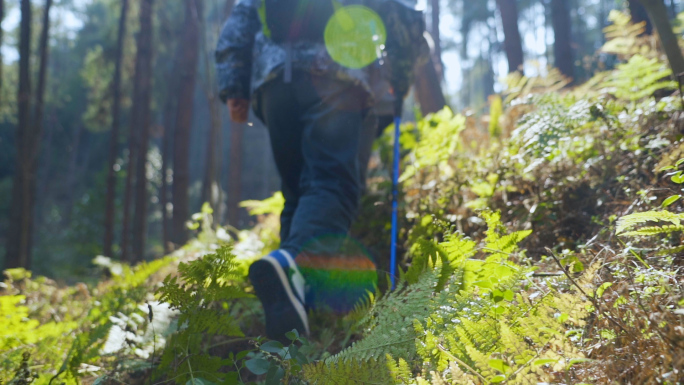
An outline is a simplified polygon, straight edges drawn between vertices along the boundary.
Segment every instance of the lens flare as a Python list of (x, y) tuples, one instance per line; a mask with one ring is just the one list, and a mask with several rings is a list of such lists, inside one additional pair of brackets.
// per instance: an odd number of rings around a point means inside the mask
[(326, 235), (315, 239), (308, 243), (296, 258), (296, 262), (306, 281), (307, 289), (307, 304), (316, 309), (326, 309), (338, 313), (344, 313), (350, 311), (361, 300), (366, 297), (368, 292), (373, 292), (377, 284), (377, 276), (376, 267), (372, 257), (366, 248), (356, 241), (348, 237), (339, 235)]
[(368, 66), (380, 57), (386, 40), (386, 29), (379, 15), (369, 8), (359, 5), (349, 5), (351, 6), (338, 7), (326, 25), (324, 37), (326, 47), (331, 58), (341, 65), (353, 69), (358, 69)]

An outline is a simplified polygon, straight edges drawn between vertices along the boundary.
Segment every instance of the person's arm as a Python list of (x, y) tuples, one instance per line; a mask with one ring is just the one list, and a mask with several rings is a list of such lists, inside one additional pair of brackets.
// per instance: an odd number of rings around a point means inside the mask
[(247, 120), (249, 104), (251, 74), (253, 49), (255, 37), (261, 26), (256, 8), (252, 0), (241, 0), (234, 7), (230, 16), (224, 26), (219, 39), (215, 55), (217, 75), (219, 84), (219, 95), (222, 101), (227, 104), (230, 111), (232, 121), (243, 122)]
[(396, 100), (395, 113), (399, 113), (403, 99), (407, 94), (413, 81), (414, 68), (420, 60), (426, 60), (429, 56), (429, 49), (423, 36), (425, 25), (422, 13), (410, 8), (396, 0), (385, 0), (381, 5), (381, 14), (387, 31), (386, 52), (390, 70), (390, 81)]

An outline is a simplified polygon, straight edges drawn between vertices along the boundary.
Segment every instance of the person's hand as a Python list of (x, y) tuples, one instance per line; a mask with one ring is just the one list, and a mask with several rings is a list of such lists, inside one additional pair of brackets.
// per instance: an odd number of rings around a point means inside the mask
[(228, 99), (227, 104), (230, 114), (231, 121), (238, 123), (243, 123), (247, 122), (248, 116), (249, 100), (245, 99)]

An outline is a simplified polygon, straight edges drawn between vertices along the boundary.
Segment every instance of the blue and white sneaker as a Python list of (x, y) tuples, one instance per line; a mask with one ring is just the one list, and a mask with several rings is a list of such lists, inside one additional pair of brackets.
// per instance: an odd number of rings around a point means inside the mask
[(309, 332), (308, 319), (304, 304), (304, 288), (305, 282), (303, 277), (289, 252), (282, 250), (276, 250), (252, 264), (249, 269), (249, 278), (255, 289), (256, 294), (263, 306), (266, 320), (266, 333), (268, 338), (277, 340), (284, 339), (285, 334), (295, 329), (308, 336)]

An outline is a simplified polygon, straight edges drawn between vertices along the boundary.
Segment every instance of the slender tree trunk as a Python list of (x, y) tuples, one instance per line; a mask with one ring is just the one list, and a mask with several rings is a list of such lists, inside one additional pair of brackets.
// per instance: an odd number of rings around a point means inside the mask
[[(2, 103), (3, 76), (3, 58), (2, 51), (0, 48), (0, 103)], [(0, 26), (1, 26), (2, 22), (4, 19), (4, 0), (0, 0)], [(2, 47), (3, 41), (3, 29), (0, 27), (0, 47)]]
[(667, 14), (667, 9), (662, 0), (640, 0), (647, 10), (652, 22), (656, 27), (660, 42), (667, 56), (671, 68), (675, 76), (679, 80), (680, 75), (684, 74), (684, 57), (678, 44), (678, 40), (674, 33)]
[[(217, 142), (218, 144), (216, 148), (217, 152), (216, 156), (217, 162), (216, 178), (218, 191), (217, 204), (214, 211), (214, 223), (218, 225), (222, 224), (223, 218), (224, 197), (223, 196), (224, 193), (222, 180), (223, 172), (223, 125), (221, 123), (217, 133)], [(236, 0), (225, 0), (223, 12), (223, 20), (227, 19), (230, 15), (235, 4)], [(221, 121), (221, 111), (217, 108), (216, 112), (218, 116), (219, 121)], [(216, 31), (216, 36), (221, 33), (218, 28)]]
[(47, 67), (49, 52), (48, 48), (49, 32), (49, 12), (52, 6), (53, 0), (46, 0), (43, 15), (42, 23), (43, 27), (40, 38), (39, 46), (40, 64), (39, 63), (38, 83), (36, 93), (36, 98), (34, 122), (35, 131), (33, 137), (34, 140), (33, 147), (35, 151), (35, 157), (37, 157), (38, 151), (38, 143), (42, 132), (44, 112), (44, 96), (46, 85), (47, 71)]
[(519, 71), (523, 73), (523, 69), (524, 57), (521, 38), (518, 25), (518, 15), (517, 0), (497, 0), (497, 4), (500, 12), (503, 28), (505, 38), (504, 42), (504, 46), (508, 62), (509, 73)]
[(75, 132), (73, 135), (71, 145), (71, 152), (68, 165), (68, 174), (64, 182), (65, 186), (66, 196), (65, 200), (67, 208), (63, 217), (63, 223), (65, 227), (70, 226), (72, 216), (75, 197), (75, 187), (77, 178), (78, 158), (81, 146), (81, 141), (83, 134), (83, 123), (76, 126)]
[(653, 34), (653, 25), (648, 17), (648, 13), (645, 7), (639, 1), (635, 0), (629, 0), (628, 4), (633, 24), (644, 22), (645, 26), (644, 34), (649, 35)]
[(116, 189), (116, 172), (114, 168), (119, 149), (118, 145), (120, 124), (121, 80), (121, 71), (123, 52), (123, 45), (126, 33), (126, 24), (128, 5), (128, 0), (122, 0), (120, 17), (118, 30), (114, 77), (112, 87), (113, 102), (112, 113), (112, 124), (109, 148), (107, 187), (105, 215), (105, 229), (103, 253), (105, 256), (112, 257), (112, 248), (114, 236), (114, 227), (115, 217), (114, 213)]
[(209, 202), (216, 213), (218, 209), (218, 190), (220, 187), (217, 177), (218, 162), (217, 155), (217, 148), (221, 145), (220, 140), (221, 121), (220, 112), (218, 108), (216, 95), (211, 91), (207, 91), (207, 101), (209, 105), (210, 113), (210, 124), (209, 131), (206, 154), (206, 162), (205, 173), (202, 186), (203, 202)]
[(572, 39), (570, 12), (567, 5), (567, 0), (551, 0), (551, 10), (555, 41), (554, 48), (555, 66), (560, 70), (562, 74), (570, 78), (574, 78), (574, 60), (571, 43)]
[[(164, 135), (162, 139), (162, 181), (160, 191), (160, 200), (162, 207), (162, 236), (164, 251), (167, 254), (172, 251), (171, 244), (171, 235), (170, 222), (171, 218), (167, 207), (169, 203), (169, 183), (170, 159), (172, 151), (171, 147), (172, 143), (171, 139), (173, 134), (173, 112), (175, 112), (175, 106), (168, 108), (169, 103), (167, 100), (164, 115)], [(167, 99), (172, 99), (176, 94), (171, 94)]]
[[(135, 167), (137, 155), (137, 149), (138, 143), (137, 132), (131, 127), (129, 128), (128, 149), (128, 156), (126, 164), (126, 176), (124, 192), (122, 225), (121, 242), (121, 261), (128, 262), (130, 258), (130, 216), (133, 194), (133, 185), (135, 174)], [(138, 106), (133, 104), (131, 111), (131, 122), (137, 116)]]
[(203, 87), (210, 111), (210, 123), (206, 154), (206, 164), (202, 187), (202, 192), (203, 202), (209, 202), (214, 211), (213, 219), (214, 217), (213, 225), (218, 226), (220, 219), (220, 202), (219, 198), (220, 184), (220, 176), (218, 172), (220, 161), (218, 157), (219, 150), (222, 146), (221, 139), (221, 132), (222, 124), (217, 93), (216, 89), (214, 68), (211, 64), (211, 58), (213, 58), (213, 50), (208, 50), (207, 37), (207, 30), (203, 13), (200, 7), (202, 4), (198, 2), (198, 23), (200, 27), (200, 45), (204, 60), (204, 70), (206, 77), (203, 83)]
[(32, 215), (32, 206), (30, 188), (31, 183), (30, 166), (29, 140), (31, 133), (30, 111), (31, 101), (30, 66), (30, 52), (32, 13), (30, 0), (21, 0), (21, 19), (20, 23), (19, 62), (18, 113), (18, 123), (16, 137), (16, 146), (17, 150), (15, 175), (13, 180), (12, 201), (10, 208), (10, 226), (7, 237), (5, 268), (12, 268), (19, 267), (30, 268), (30, 235)]
[[(131, 213), (133, 202), (133, 192), (136, 175), (136, 169), (140, 136), (140, 132), (135, 127), (140, 111), (141, 106), (137, 103), (133, 101), (130, 115), (130, 119), (128, 141), (128, 155), (126, 165), (126, 175), (124, 191), (121, 239), (121, 260), (128, 263), (131, 259), (130, 257), (131, 233)], [(134, 83), (133, 99), (135, 99), (139, 92), (139, 84), (135, 78)], [(136, 55), (136, 67), (135, 72), (137, 73), (138, 60)]]
[[(172, 212), (168, 211), (170, 188), (173, 181), (173, 174), (171, 171), (173, 148), (173, 140), (175, 132), (175, 120), (177, 112), (177, 103), (179, 96), (179, 86), (178, 75), (180, 62), (183, 51), (182, 44), (177, 44), (172, 65), (168, 75), (169, 81), (169, 91), (166, 97), (164, 109), (164, 132), (162, 142), (162, 182), (160, 190), (160, 200), (162, 207), (162, 237), (164, 245), (164, 250), (168, 255), (172, 250), (172, 242), (173, 238), (172, 227)], [(176, 34), (177, 39), (181, 34)]]
[(443, 94), (439, 76), (436, 71), (431, 58), (425, 65), (416, 68), (414, 72), (415, 76), (415, 82), (414, 86), (415, 94), (421, 109), (423, 115), (436, 112), (442, 109), (446, 104), (445, 98)]
[[(35, 107), (33, 119), (30, 147), (31, 160), (29, 164), (31, 168), (30, 173), (30, 205), (31, 211), (27, 214), (32, 216), (36, 202), (36, 198), (38, 163), (41, 148), (40, 144), (43, 133), (44, 113), (44, 98), (47, 79), (47, 71), (49, 56), (50, 11), (54, 0), (46, 0), (43, 11), (42, 24), (42, 29), (39, 42), (39, 61), (38, 82), (35, 97)], [(29, 233), (29, 256), (31, 252), (34, 222), (31, 218)]]
[(239, 227), (239, 205), (242, 193), (242, 160), (243, 138), (244, 125), (232, 122), (230, 128), (230, 149), (228, 189), (227, 215), (228, 224), (235, 227)]
[(147, 166), (147, 152), (149, 143), (151, 90), (152, 86), (152, 60), (153, 50), (152, 43), (153, 39), (152, 12), (154, 0), (142, 0), (140, 14), (140, 28), (137, 45), (135, 82), (133, 103), (139, 105), (138, 114), (133, 122), (135, 130), (140, 133), (140, 138), (136, 168), (135, 205), (135, 212), (133, 224), (133, 261), (144, 261), (147, 226), (148, 199), (146, 170)]
[(178, 96), (178, 104), (175, 135), (174, 136), (174, 152), (173, 156), (174, 182), (172, 187), (173, 215), (172, 229), (175, 243), (181, 245), (186, 242), (188, 236), (185, 224), (189, 217), (189, 155), (190, 135), (193, 113), (193, 100), (196, 78), (196, 71), (198, 59), (199, 28), (197, 23), (198, 19), (194, 0), (185, 0), (185, 8), (184, 35), (181, 43), (184, 50), (180, 65), (180, 86)]
[(443, 79), (444, 75), (444, 68), (442, 58), (441, 41), (441, 37), (439, 28), (440, 24), (440, 0), (430, 0), (430, 6), (431, 10), (430, 14), (431, 20), (429, 32), (434, 42), (434, 49), (432, 53), (432, 60), (439, 80)]

